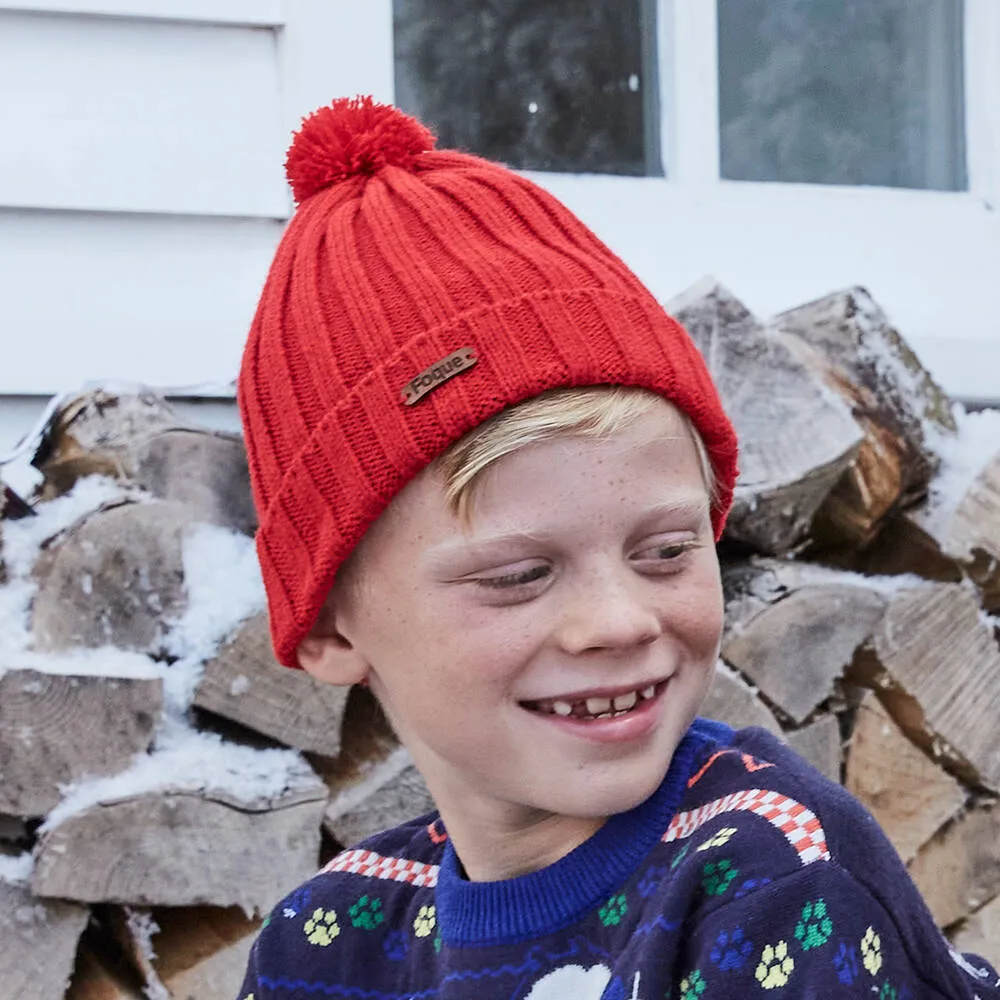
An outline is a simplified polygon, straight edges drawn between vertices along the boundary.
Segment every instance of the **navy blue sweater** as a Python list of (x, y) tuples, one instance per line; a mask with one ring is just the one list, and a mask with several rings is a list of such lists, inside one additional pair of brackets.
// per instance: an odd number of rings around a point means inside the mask
[(433, 814), (376, 836), (341, 855), (274, 909), (255, 944), (240, 997), (261, 1000), (327, 997), (366, 1000), (492, 1000), (717, 1000), (753, 998), (860, 997), (888, 1000), (1000, 998), (997, 973), (982, 960), (951, 951), (899, 859), (871, 816), (843, 789), (824, 778), (767, 732), (698, 720), (678, 748), (663, 784), (644, 804), (612, 818), (584, 844), (542, 871), (498, 882), (466, 881), (440, 820)]

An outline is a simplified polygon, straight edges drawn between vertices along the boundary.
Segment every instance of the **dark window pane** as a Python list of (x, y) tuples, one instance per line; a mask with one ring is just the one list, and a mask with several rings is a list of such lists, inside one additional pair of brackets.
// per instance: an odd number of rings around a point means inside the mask
[(661, 173), (656, 130), (653, 0), (394, 0), (396, 100), (400, 107), (422, 118), (436, 130), (442, 146), (463, 149), (525, 169), (632, 174)]
[(960, 190), (966, 187), (963, 117), (962, 0), (718, 0), (722, 176), (734, 179), (864, 185)]

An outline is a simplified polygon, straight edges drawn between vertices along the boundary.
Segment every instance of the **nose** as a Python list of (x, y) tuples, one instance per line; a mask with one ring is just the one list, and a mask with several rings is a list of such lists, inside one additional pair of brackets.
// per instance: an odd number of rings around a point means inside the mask
[(617, 572), (605, 567), (594, 571), (574, 586), (566, 601), (560, 629), (560, 643), (568, 653), (578, 654), (593, 650), (626, 650), (650, 643), (662, 634), (663, 626), (646, 583), (627, 571)]

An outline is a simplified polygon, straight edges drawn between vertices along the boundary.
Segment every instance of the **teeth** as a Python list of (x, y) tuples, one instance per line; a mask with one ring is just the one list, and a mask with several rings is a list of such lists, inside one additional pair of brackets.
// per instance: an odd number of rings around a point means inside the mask
[(624, 695), (616, 697), (613, 701), (613, 706), (615, 711), (626, 711), (632, 708), (638, 700), (638, 694), (634, 691)]
[(610, 718), (629, 712), (641, 701), (655, 698), (657, 687), (654, 683), (641, 691), (634, 690), (613, 699), (594, 697), (575, 702), (563, 700), (554, 700), (538, 704), (540, 709), (561, 717), (594, 718)]

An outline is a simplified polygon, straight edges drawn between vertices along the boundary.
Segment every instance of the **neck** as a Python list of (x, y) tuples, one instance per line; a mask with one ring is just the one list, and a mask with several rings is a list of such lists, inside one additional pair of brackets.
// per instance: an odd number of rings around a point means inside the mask
[(486, 809), (478, 812), (467, 807), (452, 809), (439, 803), (443, 821), (467, 878), (476, 882), (499, 881), (541, 870), (559, 860), (591, 837), (605, 822), (605, 818), (588, 818), (568, 817), (537, 810), (527, 811), (519, 807)]

